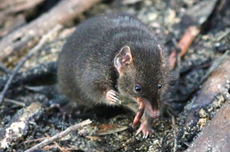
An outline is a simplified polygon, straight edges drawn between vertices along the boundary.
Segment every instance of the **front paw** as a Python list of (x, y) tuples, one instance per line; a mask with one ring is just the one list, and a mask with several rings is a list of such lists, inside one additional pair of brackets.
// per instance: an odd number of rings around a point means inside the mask
[(151, 126), (147, 121), (143, 121), (145, 122), (142, 122), (138, 130), (137, 131), (136, 135), (140, 133), (141, 131), (143, 134), (143, 138), (147, 138), (148, 136), (152, 135), (152, 134), (154, 131)]
[(106, 100), (111, 104), (121, 104), (121, 102), (119, 98), (119, 96), (117, 92), (113, 90), (110, 90), (106, 92)]

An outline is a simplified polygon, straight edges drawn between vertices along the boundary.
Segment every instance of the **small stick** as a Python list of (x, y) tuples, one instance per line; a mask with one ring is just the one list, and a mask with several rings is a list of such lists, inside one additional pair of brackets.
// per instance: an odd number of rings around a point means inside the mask
[(5, 73), (8, 74), (10, 74), (12, 72), (0, 62), (0, 70)]
[[(169, 57), (169, 62), (171, 70), (172, 69), (174, 69), (176, 62), (179, 66), (180, 65), (179, 61), (180, 61), (181, 56), (177, 55), (180, 54), (181, 50), (180, 46), (179, 48), (179, 43), (175, 40), (177, 39), (173, 39), (172, 41), (174, 45), (175, 48), (172, 52)], [(176, 67), (179, 69), (180, 69), (180, 67)]]
[(25, 105), (26, 104), (15, 100), (9, 99), (5, 99), (7, 98), (3, 99), (6, 101), (4, 102), (12, 103), (19, 106), (24, 107)]
[(177, 141), (176, 132), (175, 127), (176, 129), (175, 120), (174, 116), (171, 115), (172, 119), (172, 124), (174, 139), (174, 143), (173, 152), (177, 152)]
[(82, 127), (91, 123), (92, 123), (92, 121), (88, 119), (82, 122), (69, 127), (65, 130), (50, 138), (45, 140), (31, 148), (25, 151), (26, 152), (32, 152), (36, 150), (40, 149), (45, 146), (57, 140), (62, 138), (67, 135), (71, 132), (72, 132)]
[(42, 38), (36, 46), (30, 50), (28, 54), (25, 56), (24, 57), (21, 61), (19, 61), (18, 65), (15, 67), (12, 74), (8, 80), (5, 86), (0, 95), (0, 106), (2, 102), (3, 102), (5, 94), (9, 87), (13, 79), (18, 72), (19, 70), (30, 57), (32, 57), (32, 55), (36, 53), (43, 45), (53, 34), (54, 33), (60, 30), (63, 27), (59, 24), (57, 25), (48, 33), (42, 37)]
[[(191, 27), (188, 27), (183, 36), (180, 40), (178, 44), (176, 45), (181, 49), (181, 53), (180, 51), (179, 55), (181, 58), (186, 52), (191, 44), (195, 38), (199, 33), (200, 31), (197, 27), (193, 26), (189, 26)], [(176, 55), (176, 50), (172, 50), (174, 51), (170, 54), (169, 59), (171, 65), (170, 65), (171, 67), (169, 68), (174, 69), (176, 61), (176, 58), (175, 60), (177, 53)]]
[[(59, 145), (55, 140), (54, 143), (57, 147), (58, 147), (60, 151), (64, 152), (68, 152), (70, 151), (66, 150)], [(52, 138), (48, 135), (50, 134), (45, 133), (45, 134), (48, 138)]]
[(183, 56), (186, 52), (196, 36), (198, 35), (200, 31), (197, 27), (193, 26), (190, 26), (185, 32), (183, 36), (179, 42), (178, 45), (181, 49), (180, 56)]

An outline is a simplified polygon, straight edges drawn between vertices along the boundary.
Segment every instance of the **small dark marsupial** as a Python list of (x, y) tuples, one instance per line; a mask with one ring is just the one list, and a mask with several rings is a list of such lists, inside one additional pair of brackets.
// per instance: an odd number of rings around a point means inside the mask
[[(97, 103), (102, 103), (111, 105), (115, 105), (119, 103), (122, 96), (130, 99), (134, 101), (132, 104), (136, 106), (135, 110), (137, 114), (134, 123), (135, 126), (144, 113), (144, 120), (136, 133), (143, 132), (145, 138), (146, 137), (153, 132), (152, 125), (153, 118), (159, 117), (161, 105), (161, 97), (166, 86), (167, 69), (162, 50), (155, 40), (155, 38), (150, 29), (137, 19), (128, 15), (122, 14), (109, 14), (111, 15), (99, 16), (87, 20), (80, 24), (64, 45), (63, 49), (59, 56), (58, 65), (58, 79), (61, 92), (66, 95), (67, 98), (80, 104), (84, 104), (89, 106), (93, 106)], [(137, 105), (140, 105), (139, 110)]]

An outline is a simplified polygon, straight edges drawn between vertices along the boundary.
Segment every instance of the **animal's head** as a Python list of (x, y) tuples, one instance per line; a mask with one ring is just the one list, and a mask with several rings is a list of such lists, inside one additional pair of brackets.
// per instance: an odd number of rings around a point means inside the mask
[(164, 83), (164, 69), (163, 71), (165, 65), (163, 56), (160, 47), (156, 47), (144, 50), (141, 48), (136, 48), (136, 46), (134, 51), (132, 46), (123, 46), (114, 59), (114, 64), (119, 74), (118, 83), (118, 89), (121, 94), (125, 96), (128, 96), (136, 101), (144, 102), (147, 112), (150, 116), (155, 118), (159, 116), (160, 102), (160, 93)]

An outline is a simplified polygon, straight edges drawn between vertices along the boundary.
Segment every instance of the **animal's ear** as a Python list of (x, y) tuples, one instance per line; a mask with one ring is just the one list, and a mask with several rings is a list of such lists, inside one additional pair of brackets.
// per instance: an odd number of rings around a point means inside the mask
[(131, 52), (131, 50), (129, 46), (126, 46), (122, 47), (119, 53), (115, 56), (114, 60), (114, 64), (116, 68), (119, 73), (122, 73), (125, 67), (130, 64), (132, 63), (133, 59)]

